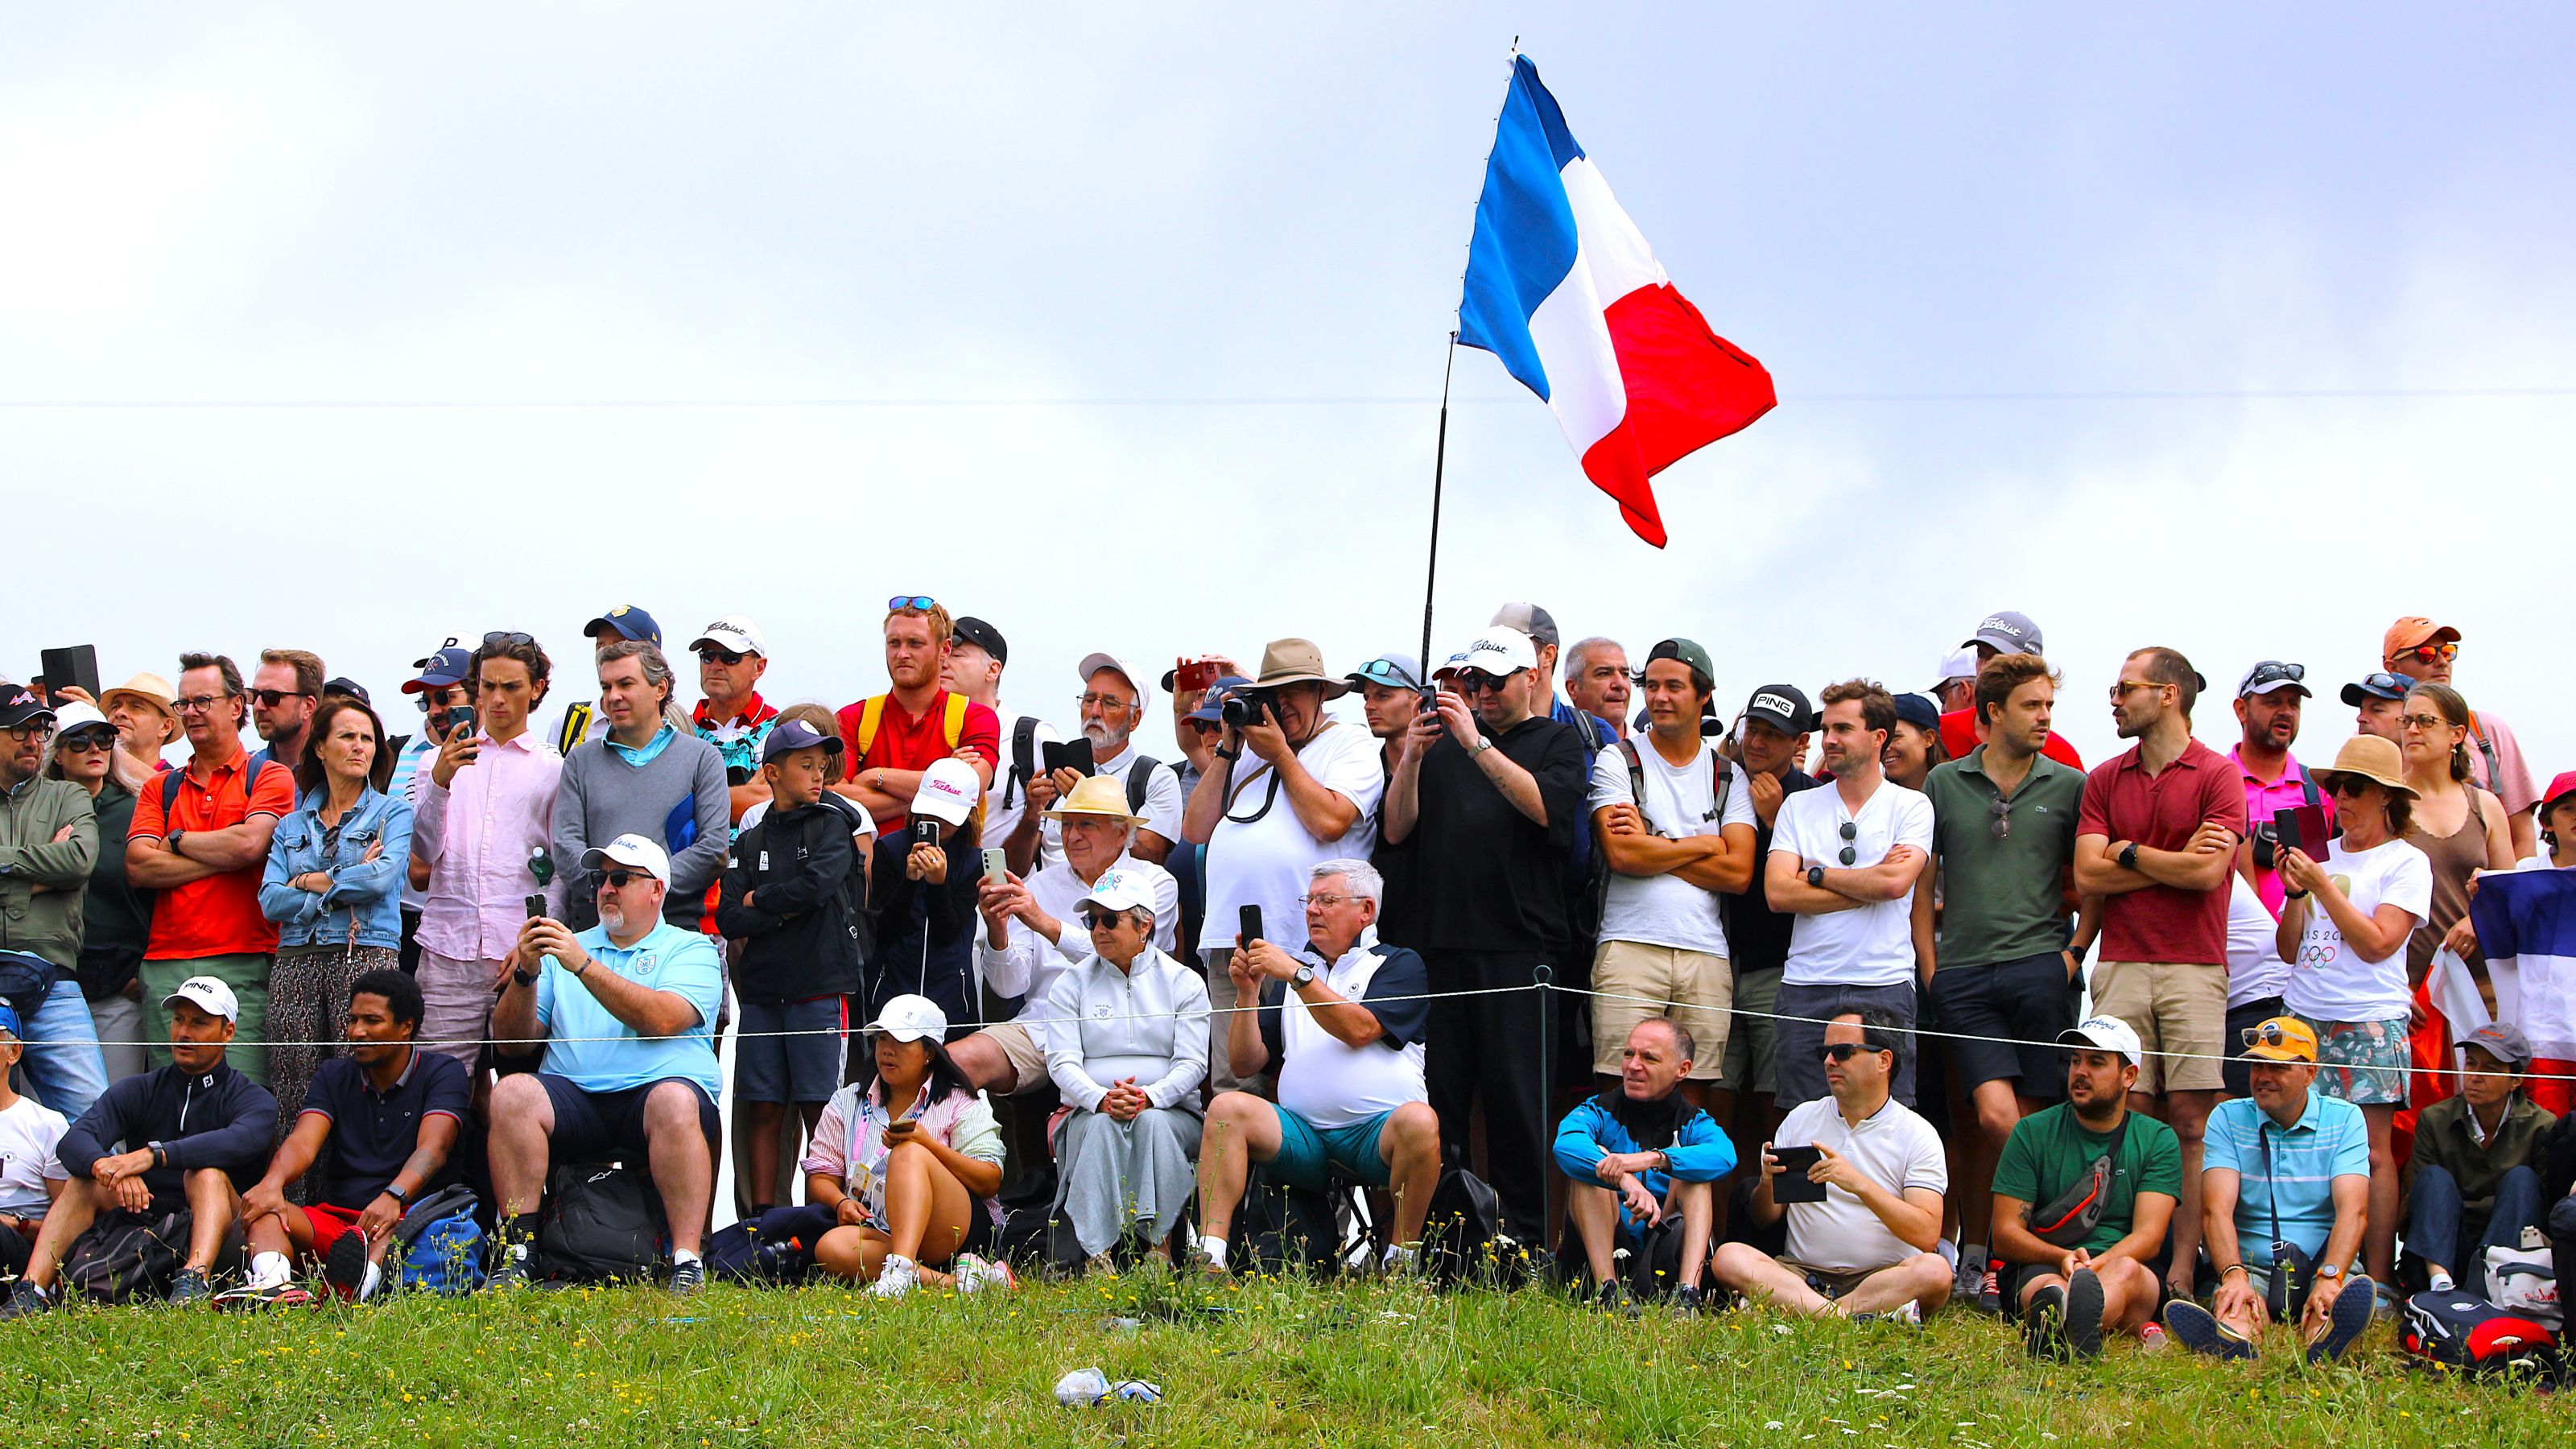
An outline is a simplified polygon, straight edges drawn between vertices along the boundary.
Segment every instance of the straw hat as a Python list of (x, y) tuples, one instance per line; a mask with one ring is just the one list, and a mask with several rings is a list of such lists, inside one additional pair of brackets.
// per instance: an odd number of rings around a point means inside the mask
[(2396, 794), (2412, 800), (2418, 797), (2418, 792), (2404, 781), (2402, 752), (2395, 743), (2373, 735), (2358, 735), (2343, 745), (2331, 767), (2314, 771), (2319, 787), (2330, 789), (2336, 776), (2350, 774), (2374, 781)]
[(1351, 689), (1347, 683), (1326, 673), (1320, 649), (1311, 641), (1300, 638), (1286, 638), (1272, 641), (1266, 646), (1256, 684), (1264, 688), (1309, 683), (1322, 685), (1326, 700), (1339, 698)]
[(105, 690), (98, 701), (101, 710), (112, 710), (120, 697), (130, 697), (136, 702), (150, 706), (167, 718), (175, 720), (176, 694), (170, 683), (161, 676), (147, 671), (136, 673), (121, 685)]
[(1058, 805), (1043, 812), (1045, 819), (1060, 822), (1070, 816), (1109, 818), (1140, 827), (1148, 822), (1146, 818), (1131, 813), (1128, 807), (1126, 789), (1117, 777), (1104, 774), (1096, 774), (1080, 780), (1072, 791), (1061, 799)]

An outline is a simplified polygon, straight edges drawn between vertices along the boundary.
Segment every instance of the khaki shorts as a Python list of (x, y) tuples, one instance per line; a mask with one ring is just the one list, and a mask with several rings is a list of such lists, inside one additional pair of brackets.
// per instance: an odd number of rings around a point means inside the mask
[(1845, 1269), (1825, 1268), (1801, 1263), (1786, 1256), (1774, 1255), (1774, 1263), (1808, 1280), (1809, 1286), (1829, 1300), (1838, 1300), (1847, 1296), (1870, 1276), (1887, 1269)]
[(1045, 1051), (1026, 1028), (1014, 1023), (1003, 1023), (986, 1028), (980, 1033), (1002, 1052), (1014, 1075), (1008, 1095), (1015, 1095), (1033, 1090), (1049, 1080)]
[(2094, 1012), (2119, 1017), (2136, 1031), (2146, 1053), (2134, 1091), (2154, 1095), (2169, 1091), (2220, 1091), (2224, 1086), (2222, 1058), (2230, 1052), (2224, 1038), (2227, 986), (2224, 964), (2119, 962), (2102, 960), (2094, 967), (2091, 982)]
[(1612, 995), (1595, 997), (1591, 1007), (1595, 1073), (1611, 1077), (1621, 1073), (1623, 1047), (1633, 1026), (1650, 1016), (1668, 1016), (1694, 1038), (1691, 1081), (1718, 1081), (1730, 1025), (1734, 975), (1726, 958), (1707, 953), (1612, 939), (1599, 944), (1592, 972), (1592, 989)]

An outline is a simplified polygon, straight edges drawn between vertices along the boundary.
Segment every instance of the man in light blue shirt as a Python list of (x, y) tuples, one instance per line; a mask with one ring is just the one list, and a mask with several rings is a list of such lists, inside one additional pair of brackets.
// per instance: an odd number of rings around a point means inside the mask
[(491, 1023), (504, 1055), (524, 1056), (541, 1046), (546, 1054), (541, 1072), (503, 1076), (493, 1092), (489, 1153), (500, 1228), (491, 1285), (505, 1287), (526, 1284), (539, 1200), (552, 1162), (644, 1161), (663, 1201), (673, 1248), (672, 1290), (689, 1293), (704, 1283), (700, 1251), (712, 1189), (719, 1130), (715, 1101), (723, 1081), (712, 1032), (722, 995), (722, 967), (713, 941), (661, 918), (671, 861), (659, 844), (629, 833), (582, 854), (579, 867), (597, 881), (598, 926), (578, 933), (543, 916), (529, 919), (510, 958), (508, 982), (495, 1006)]
[[(2179, 1298), (2167, 1306), (2165, 1322), (2176, 1341), (2220, 1358), (2251, 1358), (2260, 1329), (2277, 1318), (2297, 1318), (2311, 1363), (2337, 1358), (2369, 1324), (2376, 1290), (2368, 1275), (2349, 1272), (2361, 1247), (2370, 1175), (2369, 1129), (2359, 1108), (2315, 1091), (2317, 1042), (2313, 1029), (2297, 1017), (2280, 1016), (2244, 1030), (2252, 1096), (2223, 1101), (2207, 1119), (2202, 1185), (2205, 1245), (2221, 1279), (2209, 1308)], [(2278, 1240), (2313, 1262), (2313, 1284), (2296, 1284), (2276, 1293), (2270, 1277)]]

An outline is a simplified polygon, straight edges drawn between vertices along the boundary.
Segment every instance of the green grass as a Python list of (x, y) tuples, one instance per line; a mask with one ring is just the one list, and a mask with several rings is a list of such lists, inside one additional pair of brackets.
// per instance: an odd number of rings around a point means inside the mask
[[(2520, 1388), (2436, 1377), (2405, 1367), (2377, 1329), (2348, 1366), (2310, 1370), (2286, 1354), (2249, 1368), (2114, 1348), (2105, 1362), (2078, 1368), (2032, 1363), (2004, 1325), (1954, 1312), (1925, 1329), (1796, 1323), (1758, 1311), (1687, 1321), (1607, 1318), (1538, 1290), (1437, 1295), (1414, 1285), (1251, 1282), (1219, 1290), (1139, 1276), (964, 1298), (926, 1293), (889, 1305), (837, 1287), (768, 1292), (716, 1285), (694, 1300), (623, 1288), (223, 1316), (203, 1311), (80, 1309), (0, 1327), (0, 1388), (9, 1445), (701, 1445), (1397, 1444), (2004, 1445), (2565, 1445), (2576, 1431), (2576, 1405)], [(1060, 1373), (1085, 1366), (1161, 1384), (1165, 1402), (1067, 1410), (1050, 1393)]]

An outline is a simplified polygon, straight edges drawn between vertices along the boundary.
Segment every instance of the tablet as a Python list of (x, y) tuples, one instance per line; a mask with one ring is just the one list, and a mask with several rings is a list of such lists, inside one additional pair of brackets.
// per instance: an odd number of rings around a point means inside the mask
[(1770, 1150), (1771, 1155), (1782, 1164), (1782, 1173), (1770, 1180), (1775, 1203), (1822, 1202), (1826, 1196), (1826, 1185), (1809, 1179), (1805, 1174), (1822, 1158), (1821, 1150), (1814, 1145), (1792, 1146), (1775, 1145)]

